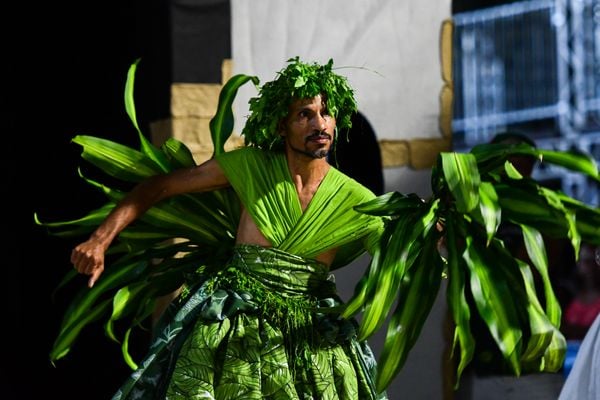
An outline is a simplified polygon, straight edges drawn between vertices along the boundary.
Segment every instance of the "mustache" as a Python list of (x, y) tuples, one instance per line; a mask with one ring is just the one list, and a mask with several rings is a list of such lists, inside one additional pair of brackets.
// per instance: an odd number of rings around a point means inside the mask
[(326, 138), (329, 140), (333, 139), (332, 138), (331, 135), (330, 135), (324, 131), (318, 131), (320, 132), (315, 132), (312, 134), (306, 137), (305, 141), (309, 141), (315, 139), (319, 139)]

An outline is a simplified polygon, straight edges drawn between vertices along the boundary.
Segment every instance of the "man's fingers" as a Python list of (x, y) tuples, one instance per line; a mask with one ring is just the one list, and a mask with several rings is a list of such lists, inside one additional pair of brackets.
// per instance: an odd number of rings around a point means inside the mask
[(96, 268), (98, 269), (95, 269), (90, 278), (88, 282), (88, 287), (91, 288), (92, 288), (102, 272), (102, 269), (100, 268)]

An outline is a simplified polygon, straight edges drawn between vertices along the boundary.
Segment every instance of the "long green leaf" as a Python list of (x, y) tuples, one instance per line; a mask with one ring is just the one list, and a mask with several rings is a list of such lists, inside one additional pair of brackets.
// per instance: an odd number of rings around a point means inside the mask
[(537, 152), (542, 161), (558, 165), (573, 171), (582, 173), (595, 179), (600, 180), (598, 168), (595, 160), (591, 156), (580, 152), (568, 151), (556, 151), (540, 149)]
[(53, 362), (66, 356), (70, 350), (72, 345), (78, 336), (82, 329), (82, 328), (100, 318), (108, 309), (110, 305), (110, 299), (107, 299), (96, 306), (89, 309), (82, 318), (78, 319), (73, 323), (62, 329), (60, 333), (54, 342), (49, 356), (52, 363)]
[(543, 370), (543, 357), (552, 340), (552, 336), (559, 333), (557, 328), (547, 317), (537, 297), (533, 276), (528, 264), (520, 260), (516, 260), (519, 265), (528, 297), (527, 305), (526, 305), (529, 317), (530, 329), (530, 338), (528, 339), (527, 346), (521, 358), (524, 364), (530, 363), (535, 366), (531, 368), (536, 371)]
[[(221, 219), (219, 215), (208, 212), (205, 214), (198, 214), (177, 206), (178, 200), (171, 200), (158, 203), (141, 216), (139, 220), (147, 223), (156, 227), (160, 230), (164, 228), (169, 229), (179, 229), (181, 236), (193, 238), (200, 243), (218, 243), (217, 237), (222, 235), (224, 231), (223, 225), (216, 222), (214, 218)], [(115, 204), (125, 196), (125, 193), (110, 188), (94, 181), (88, 180), (89, 184), (100, 187), (103, 191)]]
[(548, 270), (548, 262), (543, 238), (540, 232), (526, 225), (521, 225), (524, 241), (528, 255), (533, 264), (539, 273), (543, 283), (544, 292), (544, 296), (546, 300), (546, 313), (553, 325), (559, 328), (561, 319), (561, 312), (560, 305), (555, 295), (552, 285)]
[(52, 222), (42, 222), (37, 214), (38, 213), (34, 214), (34, 222), (38, 225), (50, 228), (66, 227), (68, 226), (77, 225), (93, 227), (97, 226), (106, 216), (114, 206), (113, 202), (104, 205), (100, 208), (91, 211), (83, 217), (71, 220), (58, 221)]
[[(455, 227), (455, 218), (451, 215), (449, 215), (445, 225), (446, 245), (448, 252), (448, 272), (447, 301), (455, 326), (452, 348), (453, 356), (458, 345), (460, 352), (460, 359), (457, 368), (455, 385), (455, 389), (458, 387), (462, 373), (466, 367), (471, 361), (474, 355), (475, 343), (470, 327), (470, 308), (465, 295), (466, 266), (460, 256), (459, 244), (457, 239), (458, 235), (458, 231)], [(465, 241), (462, 237), (460, 241)]]
[(360, 311), (372, 297), (373, 294), (376, 289), (376, 283), (379, 279), (380, 270), (381, 270), (382, 259), (389, 244), (389, 240), (394, 230), (388, 226), (382, 234), (379, 241), (379, 245), (375, 249), (366, 274), (360, 279), (355, 288), (353, 296), (346, 304), (345, 308), (341, 314), (342, 318), (350, 318)]
[(506, 266), (498, 265), (492, 261), (484, 258), (485, 253), (484, 246), (478, 245), (472, 236), (466, 236), (466, 242), (467, 246), (463, 257), (470, 271), (470, 285), (472, 294), (479, 313), (485, 322), (504, 357), (517, 375), (522, 371), (519, 360), (521, 351), (522, 337), (516, 306), (513, 302), (512, 290), (503, 275), (497, 270)]
[(142, 153), (123, 145), (105, 139), (89, 136), (78, 135), (71, 141), (83, 146), (82, 157), (109, 175), (127, 182), (138, 182), (150, 176), (155, 175), (161, 172), (156, 166), (154, 162)]
[(566, 217), (567, 213), (563, 210), (559, 210), (550, 205), (546, 197), (541, 195), (537, 187), (519, 187), (515, 185), (498, 184), (494, 186), (498, 196), (499, 203), (502, 210), (502, 218), (518, 225), (521, 224), (531, 226), (541, 231), (550, 236), (558, 238), (568, 237), (570, 228)]
[(520, 155), (527, 155), (535, 157), (538, 156), (537, 149), (526, 143), (510, 144), (512, 143), (483, 143), (475, 146), (469, 151), (476, 159), (478, 164), (494, 163), (498, 167), (502, 167), (507, 159), (511, 156)]
[(397, 216), (402, 213), (422, 207), (423, 201), (420, 197), (415, 194), (404, 195), (394, 191), (379, 196), (369, 201), (360, 204), (354, 207), (356, 211), (367, 214), (381, 216)]
[(140, 129), (137, 120), (134, 99), (134, 85), (137, 66), (141, 59), (137, 59), (134, 63), (131, 64), (128, 71), (124, 94), (124, 100), (126, 111), (138, 134), (141, 146), (141, 151), (154, 162), (161, 172), (168, 172), (170, 168), (168, 160), (163, 153), (148, 141)]
[(219, 101), (216, 113), (210, 121), (209, 126), (214, 147), (214, 156), (218, 155), (224, 152), (224, 145), (232, 132), (234, 124), (232, 105), (238, 89), (248, 81), (252, 81), (256, 85), (260, 84), (258, 77), (239, 74), (230, 78), (221, 90), (219, 97)]
[[(523, 341), (526, 345), (520, 357), (522, 371), (531, 372), (537, 372), (544, 371), (546, 367), (546, 354), (555, 337), (561, 334), (558, 330), (558, 325), (552, 323), (544, 311), (538, 298), (538, 291), (535, 286), (530, 266), (510, 253), (501, 240), (495, 238), (490, 246), (491, 252), (489, 256), (503, 267), (500, 271), (510, 285), (515, 304), (521, 313), (521, 326), (524, 332)], [(542, 250), (538, 248), (536, 257), (540, 257)], [(539, 247), (540, 243), (533, 245)]]
[(470, 212), (479, 202), (479, 193), (480, 177), (478, 171), (475, 157), (471, 154), (465, 154), (446, 152), (440, 153), (443, 168), (443, 172), (450, 191), (454, 197), (457, 210), (464, 213)]
[(539, 192), (545, 199), (547, 202), (555, 211), (563, 216), (567, 226), (567, 235), (570, 240), (576, 255), (578, 255), (581, 241), (581, 237), (577, 229), (575, 218), (575, 214), (562, 204), (561, 197), (557, 193), (549, 189), (540, 186)]
[(406, 215), (398, 218), (395, 224), (394, 230), (380, 268), (380, 271), (375, 282), (368, 282), (376, 288), (372, 291), (373, 295), (372, 298), (368, 300), (359, 326), (359, 330), (358, 334), (359, 340), (364, 340), (371, 336), (385, 321), (389, 310), (397, 294), (402, 279), (406, 269), (406, 263), (401, 261), (402, 255), (402, 251), (406, 249), (407, 239), (411, 228), (416, 221), (411, 215)]
[(103, 273), (102, 278), (91, 289), (86, 287), (81, 288), (76, 297), (71, 303), (67, 309), (63, 320), (61, 324), (61, 331), (82, 317), (101, 299), (123, 281), (127, 281), (139, 276), (146, 266), (138, 261), (130, 263), (128, 258), (124, 256), (124, 261), (120, 261), (118, 269), (112, 266)]
[(414, 345), (420, 333), (438, 293), (442, 275), (442, 268), (441, 259), (437, 256), (435, 234), (430, 234), (425, 242), (426, 246), (417, 259), (415, 265), (406, 275), (403, 280), (397, 307), (390, 321), (383, 349), (378, 364), (376, 383), (376, 388), (379, 393), (386, 388), (404, 365), (407, 355)]
[(381, 273), (376, 283), (376, 288), (373, 293), (373, 297), (366, 306), (359, 330), (359, 338), (363, 340), (369, 337), (384, 323), (391, 308), (404, 275), (411, 267), (422, 248), (424, 237), (428, 235), (435, 222), (439, 203), (439, 199), (428, 205), (422, 204), (423, 210), (416, 214), (407, 214), (398, 218), (394, 231), (382, 260)]
[(501, 209), (498, 200), (498, 196), (492, 184), (488, 182), (482, 182), (479, 186), (479, 207), (473, 210), (475, 218), (481, 222), (485, 228), (488, 244), (496, 233), (501, 221)]
[(563, 368), (566, 354), (567, 345), (565, 337), (563, 336), (561, 332), (557, 330), (553, 336), (550, 344), (547, 348), (543, 360), (544, 362), (542, 368), (543, 371), (552, 372), (556, 372)]

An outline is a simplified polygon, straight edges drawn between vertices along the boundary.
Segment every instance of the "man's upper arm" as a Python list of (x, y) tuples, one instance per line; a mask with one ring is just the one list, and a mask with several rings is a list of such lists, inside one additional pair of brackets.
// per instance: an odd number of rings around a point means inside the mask
[(230, 185), (228, 180), (222, 169), (213, 158), (195, 167), (177, 170), (166, 176), (166, 180), (164, 189), (167, 196), (195, 192), (206, 192), (226, 187)]

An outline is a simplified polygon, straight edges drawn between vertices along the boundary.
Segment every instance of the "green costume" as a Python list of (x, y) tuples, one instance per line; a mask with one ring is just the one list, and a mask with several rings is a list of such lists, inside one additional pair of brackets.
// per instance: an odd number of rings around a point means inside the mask
[(340, 247), (332, 268), (347, 264), (377, 240), (383, 227), (381, 219), (356, 212), (352, 207), (375, 197), (370, 191), (332, 167), (324, 178), (310, 203), (303, 212), (283, 153), (247, 147), (220, 155), (217, 159), (235, 191), (260, 230), (274, 247), (268, 248), (252, 245), (237, 245), (227, 266), (211, 276), (203, 276), (187, 294), (170, 307), (157, 330), (157, 334), (146, 358), (113, 398), (117, 399), (160, 398), (179, 399), (368, 399), (385, 398), (385, 394), (377, 395), (374, 388), (375, 360), (366, 344), (357, 342), (354, 321), (340, 318), (332, 307), (341, 305), (327, 267), (313, 258), (329, 248)]
[[(587, 155), (536, 149), (528, 145), (476, 145), (469, 154), (442, 152), (432, 170), (432, 195), (428, 201), (417, 195), (394, 192), (378, 197), (332, 167), (303, 212), (283, 154), (271, 152), (285, 145), (277, 127), (294, 100), (322, 95), (340, 130), (349, 127), (357, 105), (346, 79), (333, 72), (333, 60), (324, 65), (303, 63), (296, 57), (249, 102), (251, 112), (242, 133), (249, 148), (224, 153), (224, 145), (233, 128), (232, 103), (238, 88), (248, 81), (258, 85), (258, 77), (235, 75), (222, 87), (217, 112), (209, 124), (217, 159), (234, 188), (207, 193), (183, 195), (155, 205), (135, 224), (119, 234), (119, 242), (108, 249), (119, 257), (91, 290), (83, 288), (68, 308), (49, 357), (53, 362), (67, 356), (81, 329), (99, 318), (106, 318), (105, 330), (110, 338), (121, 344), (125, 361), (136, 370), (114, 397), (118, 399), (180, 398), (231, 399), (282, 398), (375, 399), (375, 387), (383, 392), (402, 368), (436, 299), (443, 275), (448, 278), (447, 297), (455, 328), (453, 343), (457, 383), (464, 368), (471, 362), (476, 340), (470, 329), (471, 314), (479, 313), (515, 375), (525, 371), (557, 371), (563, 364), (566, 342), (559, 330), (560, 308), (551, 286), (542, 234), (570, 240), (577, 255), (581, 240), (598, 245), (600, 218), (598, 210), (521, 176), (509, 160), (510, 155), (531, 156), (600, 180), (597, 163)], [(101, 138), (78, 135), (73, 141), (83, 146), (82, 157), (111, 176), (126, 182), (140, 182), (150, 176), (196, 165), (190, 150), (172, 137), (158, 149), (140, 132), (135, 116), (132, 85), (137, 62), (130, 67), (125, 92), (125, 107), (140, 137), (139, 151)], [(128, 353), (129, 333), (152, 313), (155, 298), (178, 288), (190, 274), (188, 290), (166, 311), (148, 355), (139, 367)], [(348, 305), (341, 305), (325, 267), (313, 258), (331, 248), (339, 248), (330, 270), (347, 264), (367, 249), (374, 257)], [(38, 223), (67, 237), (90, 232), (126, 194), (101, 183), (86, 179), (110, 198), (106, 205), (72, 221)], [(504, 220), (520, 226), (532, 266), (515, 259), (496, 235), (497, 226)], [(273, 248), (234, 244), (240, 209), (241, 202)], [(355, 340), (368, 338), (385, 324), (390, 319), (373, 386), (373, 359), (367, 347)], [(545, 309), (537, 297), (531, 274), (534, 266), (544, 280)], [(113, 326), (122, 319), (127, 330), (121, 339)], [(449, 253), (446, 258), (437, 253), (442, 235)], [(357, 336), (351, 317), (361, 311), (362, 317)], [(61, 283), (61, 287), (77, 274), (71, 270)], [(184, 242), (170, 243), (172, 238), (183, 238)], [(471, 296), (476, 308), (465, 300)], [(443, 221), (444, 231), (435, 228)]]

